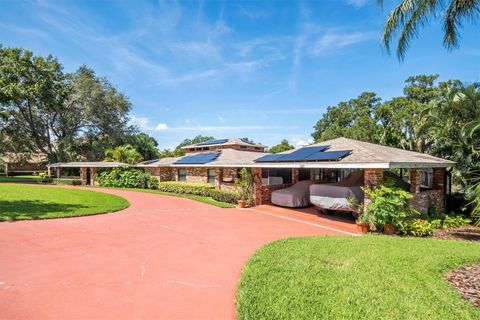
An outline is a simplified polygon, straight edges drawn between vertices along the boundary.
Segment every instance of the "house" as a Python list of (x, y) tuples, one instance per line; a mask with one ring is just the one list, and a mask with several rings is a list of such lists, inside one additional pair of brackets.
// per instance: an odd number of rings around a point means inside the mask
[(362, 170), (365, 187), (373, 187), (383, 182), (383, 171), (395, 171), (403, 177), (408, 177), (411, 192), (414, 196), (412, 203), (419, 211), (426, 212), (433, 203), (437, 212), (443, 211), (445, 206), (447, 168), (453, 166), (454, 162), (429, 155), (345, 138), (337, 138), (301, 148), (274, 155), (265, 153), (265, 146), (246, 142), (240, 139), (225, 139), (213, 140), (184, 147), (186, 155), (182, 157), (162, 159), (144, 162), (137, 165), (162, 181), (181, 181), (213, 184), (219, 189), (233, 190), (234, 180), (241, 168), (250, 168), (254, 178), (254, 200), (257, 205), (269, 203), (273, 191), (287, 187), (299, 181), (311, 179), (326, 182), (337, 182), (354, 170)]
[(47, 169), (47, 164), (48, 160), (46, 155), (42, 153), (26, 152), (15, 153), (11, 152), (8, 152), (0, 156), (0, 172), (6, 175), (17, 174), (34, 174), (40, 172), (45, 172)]
[[(234, 181), (242, 168), (249, 168), (254, 178), (254, 200), (256, 205), (270, 203), (272, 192), (289, 186), (303, 180), (314, 180), (325, 183), (336, 182), (346, 177), (353, 171), (362, 171), (365, 187), (374, 187), (384, 182), (384, 171), (394, 171), (408, 182), (413, 198), (411, 202), (420, 212), (427, 212), (432, 208), (437, 212), (444, 211), (448, 176), (447, 168), (453, 166), (454, 162), (429, 155), (345, 138), (338, 138), (277, 154), (267, 154), (266, 146), (235, 138), (211, 140), (183, 147), (186, 154), (181, 157), (170, 157), (142, 162), (131, 167), (142, 168), (160, 181), (178, 181), (213, 184), (217, 189), (234, 190)], [(81, 178), (84, 184), (93, 184), (93, 178), (96, 168), (104, 168), (130, 166), (123, 163), (101, 162), (79, 162), (50, 164), (48, 169), (55, 169), (58, 176), (63, 168), (80, 168)], [(365, 202), (370, 201), (366, 197)]]

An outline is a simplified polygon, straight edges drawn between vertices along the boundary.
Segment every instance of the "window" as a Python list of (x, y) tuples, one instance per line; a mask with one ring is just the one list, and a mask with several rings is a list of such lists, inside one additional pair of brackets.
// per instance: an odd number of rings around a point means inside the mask
[(208, 169), (208, 183), (213, 184), (215, 184), (216, 174), (216, 173), (215, 169)]
[(292, 180), (291, 181), (292, 175), (292, 169), (290, 168), (264, 168), (262, 171), (262, 184), (265, 185), (273, 185), (290, 184)]
[(433, 169), (423, 169), (421, 172), (421, 186), (424, 187), (428, 188), (432, 188), (433, 184)]
[(187, 173), (186, 169), (178, 169), (178, 181), (186, 181), (187, 179)]

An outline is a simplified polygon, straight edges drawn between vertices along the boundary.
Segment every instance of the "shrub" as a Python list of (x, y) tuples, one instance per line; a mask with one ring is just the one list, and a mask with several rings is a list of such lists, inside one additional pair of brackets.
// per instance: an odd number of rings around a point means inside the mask
[(70, 185), (75, 186), (82, 185), (82, 181), (79, 179), (70, 179), (62, 178), (58, 178), (56, 179), (52, 179), (51, 183), (58, 185)]
[(210, 196), (210, 192), (214, 189), (214, 186), (210, 184), (191, 183), (183, 182), (168, 181), (166, 182), (160, 182), (158, 188), (160, 191), (165, 192), (181, 194), (186, 194), (204, 196)]
[(125, 167), (119, 168), (114, 168), (108, 171), (104, 171), (98, 174), (95, 179), (98, 181), (100, 186), (106, 187), (129, 188), (146, 188), (148, 182), (150, 178), (149, 174), (140, 169), (137, 169)]
[(224, 202), (234, 204), (236, 204), (240, 198), (240, 194), (237, 192), (222, 190), (212, 189), (210, 193), (210, 196), (215, 200), (220, 202)]
[(225, 190), (221, 190), (215, 189), (214, 185), (208, 184), (191, 183), (181, 182), (170, 181), (166, 182), (160, 182), (158, 185), (158, 190), (164, 192), (180, 194), (185, 194), (209, 197), (217, 201), (235, 204), (238, 200), (240, 196), (239, 193)]
[(155, 177), (150, 177), (150, 178), (147, 182), (147, 187), (150, 189), (158, 189), (159, 183), (158, 179)]
[(435, 229), (433, 223), (428, 221), (429, 220), (414, 218), (409, 218), (401, 221), (397, 221), (396, 225), (397, 233), (401, 235), (407, 235), (419, 237), (429, 236), (433, 235)]
[(238, 191), (239, 189), (239, 199), (244, 201), (248, 204), (251, 204), (253, 201), (253, 178), (250, 172), (250, 171), (245, 168), (242, 168), (240, 172), (240, 177), (235, 179), (235, 186)]
[(377, 228), (387, 224), (395, 224), (403, 219), (410, 216), (416, 212), (410, 205), (409, 200), (413, 196), (408, 192), (396, 187), (392, 187), (384, 185), (381, 185), (373, 189), (367, 188), (364, 190), (366, 195), (370, 198), (370, 202), (365, 209), (365, 211), (361, 220), (370, 224), (371, 228)]
[(468, 225), (472, 222), (470, 221), (472, 220), (464, 218), (460, 216), (454, 216), (446, 215), (445, 219), (443, 221), (443, 227), (444, 229), (451, 228), (457, 228), (461, 226)]

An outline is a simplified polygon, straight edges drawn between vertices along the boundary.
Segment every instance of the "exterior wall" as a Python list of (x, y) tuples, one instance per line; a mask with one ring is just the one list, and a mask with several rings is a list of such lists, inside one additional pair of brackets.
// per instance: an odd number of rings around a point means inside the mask
[(419, 170), (417, 169), (411, 169), (410, 168), (409, 173), (410, 193), (415, 194), (416, 194), (420, 193), (421, 179), (421, 175)]
[(172, 181), (176, 180), (174, 172), (175, 168), (165, 167), (146, 167), (145, 170), (146, 172), (155, 177), (160, 181)]
[(293, 168), (292, 171), (292, 184), (294, 184), (298, 182), (299, 178), (299, 169), (297, 168)]
[(186, 182), (195, 183), (208, 183), (208, 173), (207, 168), (203, 168), (187, 167), (186, 169), (187, 173)]
[[(379, 185), (383, 183), (383, 179), (384, 179), (383, 175), (384, 171), (383, 169), (365, 169), (364, 172), (364, 187), (367, 188), (374, 188)], [(364, 199), (364, 206), (366, 207), (370, 202), (370, 200), (366, 193)]]
[(80, 169), (80, 178), (82, 182), (82, 185), (86, 185), (87, 183), (87, 168), (85, 167), (81, 168)]
[(223, 146), (212, 146), (206, 147), (208, 146), (202, 147), (184, 149), (185, 153), (204, 152), (205, 152), (224, 149), (231, 149), (243, 151), (260, 152), (264, 152), (266, 148), (251, 146), (245, 146), (245, 147), (238, 145), (227, 145)]
[(255, 205), (259, 205), (263, 204), (263, 199), (262, 172), (262, 168), (252, 168), (251, 172), (253, 177), (253, 197), (255, 204)]
[(411, 205), (420, 212), (424, 214), (428, 214), (429, 210), (433, 210), (437, 213), (441, 213), (445, 211), (444, 202), (444, 194), (443, 190), (426, 190), (428, 191), (423, 191), (413, 195), (415, 196), (410, 200)]

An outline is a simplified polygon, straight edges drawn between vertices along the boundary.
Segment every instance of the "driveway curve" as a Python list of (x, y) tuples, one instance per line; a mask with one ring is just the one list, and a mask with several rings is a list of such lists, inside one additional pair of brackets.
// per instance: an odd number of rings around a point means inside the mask
[(283, 217), (278, 214), (266, 214), (259, 210), (222, 209), (186, 199), (130, 191), (97, 189), (95, 190), (125, 197), (131, 204), (129, 208), (115, 213), (93, 216), (63, 219), (13, 222), (0, 223), (0, 318), (11, 319), (233, 319), (235, 315), (235, 289), (242, 267), (250, 255), (259, 247), (268, 242), (285, 237), (327, 234), (345, 235), (342, 229), (326, 228), (299, 217)]

